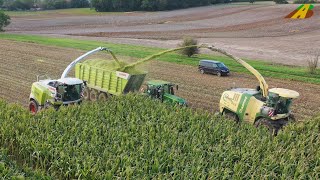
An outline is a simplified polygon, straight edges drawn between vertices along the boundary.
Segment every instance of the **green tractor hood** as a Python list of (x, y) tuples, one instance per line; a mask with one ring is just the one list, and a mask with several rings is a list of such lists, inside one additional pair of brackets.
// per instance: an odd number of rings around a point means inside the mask
[(168, 94), (170, 93), (165, 93), (163, 97), (164, 98), (164, 102), (176, 103), (180, 105), (187, 106), (187, 104), (186, 100), (180, 97), (174, 95)]

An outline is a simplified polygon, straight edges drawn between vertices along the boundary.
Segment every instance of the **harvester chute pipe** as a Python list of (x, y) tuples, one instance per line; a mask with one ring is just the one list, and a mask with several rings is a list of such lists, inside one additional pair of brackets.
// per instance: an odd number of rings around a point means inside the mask
[(216, 48), (212, 46), (207, 46), (207, 48), (213, 51), (215, 51), (223, 54), (231, 58), (236, 61), (242, 65), (252, 73), (252, 74), (256, 76), (256, 77), (259, 81), (261, 90), (262, 90), (263, 97), (267, 97), (268, 95), (268, 86), (265, 80), (261, 74), (255, 69), (250, 65), (241, 59), (229, 53), (224, 50), (217, 48)]
[(122, 71), (126, 70), (125, 69), (133, 67), (141, 64), (145, 62), (158, 57), (168, 53), (181, 50), (187, 48), (197, 47), (199, 48), (203, 47), (203, 45), (199, 46), (200, 45), (189, 45), (191, 46), (186, 46), (172, 49), (166, 50), (156, 54), (151, 55), (136, 62), (126, 66), (118, 70)]
[(79, 57), (68, 65), (67, 68), (66, 68), (61, 76), (61, 80), (62, 78), (66, 78), (71, 69), (79, 62), (85, 58), (86, 57), (94, 53), (101, 51), (108, 51), (119, 65), (120, 65), (119, 61), (118, 60), (114, 54), (111, 50), (104, 47), (99, 47), (86, 53)]
[(120, 61), (118, 59), (113, 52), (114, 51), (109, 50), (108, 51), (116, 62), (117, 62), (117, 64), (121, 67)]

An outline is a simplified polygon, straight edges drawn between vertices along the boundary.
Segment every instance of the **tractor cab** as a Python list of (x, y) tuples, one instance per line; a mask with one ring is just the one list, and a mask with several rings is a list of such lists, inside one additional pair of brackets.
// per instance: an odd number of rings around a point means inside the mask
[(178, 90), (178, 85), (173, 85), (175, 84), (166, 81), (158, 80), (147, 81), (147, 88), (144, 92), (151, 97), (154, 98), (161, 100), (161, 102), (165, 102), (182, 105), (187, 105), (186, 100), (175, 95), (175, 90)]

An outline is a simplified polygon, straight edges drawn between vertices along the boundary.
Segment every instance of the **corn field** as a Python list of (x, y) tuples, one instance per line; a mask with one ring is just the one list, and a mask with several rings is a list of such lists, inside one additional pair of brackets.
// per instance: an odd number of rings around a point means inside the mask
[(12, 178), (12, 179), (20, 177), (18, 176), (24, 177), (21, 172), (17, 169), (15, 164), (11, 161), (8, 158), (6, 153), (4, 149), (0, 148), (0, 176), (3, 180), (4, 179), (8, 178), (6, 179)]
[[(232, 122), (205, 112), (192, 110), (188, 108), (168, 106), (140, 95), (129, 94), (125, 96), (114, 97), (104, 103), (84, 103), (80, 106), (61, 107), (58, 112), (51, 109), (43, 111), (35, 116), (31, 116), (28, 111), (17, 105), (12, 105), (0, 100), (0, 148), (4, 149), (10, 160), (17, 162), (18, 168), (27, 168), (36, 173), (24, 173), (20, 171), (18, 175), (27, 178), (41, 177), (43, 179), (113, 179), (121, 178), (142, 179), (242, 179), (320, 179), (320, 142), (319, 137), (320, 117), (302, 124), (292, 124), (287, 127), (276, 137), (271, 137), (265, 128), (257, 129), (250, 124), (244, 123), (237, 125)], [(17, 174), (11, 172), (1, 171), (6, 161), (0, 159), (0, 176), (9, 179)]]
[(27, 178), (30, 179), (52, 179), (52, 178), (48, 176), (42, 171), (32, 169), (26, 166), (19, 167), (16, 162), (11, 159), (9, 154), (8, 149), (0, 148), (0, 179), (6, 179), (19, 180), (23, 180)]

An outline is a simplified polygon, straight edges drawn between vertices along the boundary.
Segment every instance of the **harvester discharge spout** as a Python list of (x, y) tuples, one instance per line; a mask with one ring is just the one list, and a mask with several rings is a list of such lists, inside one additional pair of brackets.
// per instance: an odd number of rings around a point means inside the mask
[(119, 71), (124, 71), (130, 68), (137, 66), (153, 59), (168, 53), (178, 51), (183, 49), (196, 47), (201, 48), (206, 46), (200, 45), (201, 46), (197, 45), (189, 45), (191, 46), (187, 46), (176, 48), (163, 51), (156, 54), (151, 55), (136, 62), (125, 66), (125, 67), (119, 69)]
[(226, 51), (219, 48), (213, 47), (215, 46), (202, 45), (202, 47), (204, 47), (212, 51), (218, 52), (227, 56), (231, 58), (236, 61), (242, 65), (252, 73), (258, 80), (260, 84), (260, 88), (262, 92), (263, 97), (266, 98), (268, 95), (268, 85), (262, 75), (255, 69), (250, 65), (243, 60), (227, 52)]
[(106, 51), (110, 53), (113, 58), (121, 68), (121, 65), (119, 61), (115, 55), (112, 51), (112, 50), (109, 49), (104, 47), (99, 47), (86, 53), (79, 57), (68, 65), (67, 68), (66, 68), (61, 76), (61, 79), (66, 78), (71, 69), (79, 62), (83, 60), (86, 57), (97, 52), (104, 51)]

